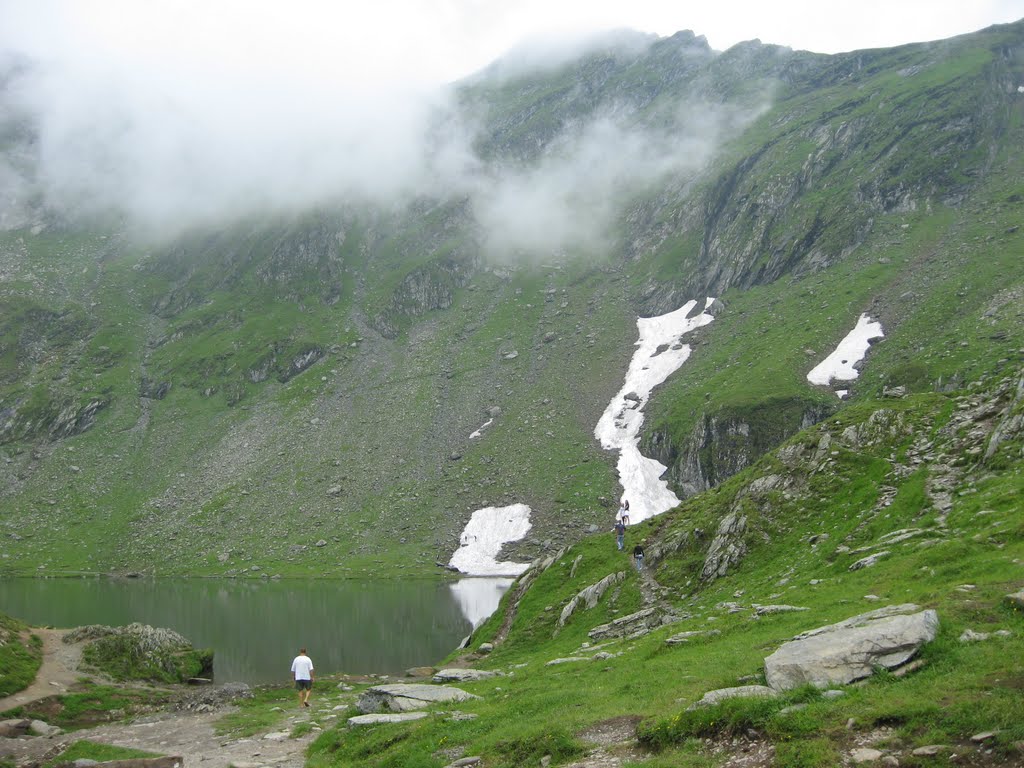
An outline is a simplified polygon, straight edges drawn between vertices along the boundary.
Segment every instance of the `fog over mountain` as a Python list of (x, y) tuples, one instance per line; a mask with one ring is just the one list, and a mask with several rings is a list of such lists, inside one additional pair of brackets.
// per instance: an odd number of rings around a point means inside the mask
[[(343, 45), (296, 62), (274, 58), (272, 41), (258, 36), (216, 58), (197, 46), (178, 49), (141, 38), (128, 48), (108, 46), (103, 29), (74, 33), (57, 25), (53, 38), (7, 35), (0, 43), (0, 124), (10, 151), (0, 167), (3, 212), (0, 226), (11, 228), (36, 223), (42, 209), (70, 218), (114, 214), (139, 235), (159, 239), (252, 215), (285, 214), (331, 205), (401, 206), (415, 198), (466, 199), (482, 230), (481, 240), (495, 256), (529, 253), (545, 257), (568, 249), (601, 250), (608, 227), (625, 199), (670, 174), (686, 178), (704, 165), (723, 139), (758, 113), (690, 103), (656, 130), (642, 125), (629, 104), (613, 105), (565, 127), (532, 159), (482, 158), (476, 147), (483, 117), (458, 106), (459, 83), (442, 85), (374, 67), (381, 55), (361, 63)], [(622, 57), (640, 56), (658, 37), (627, 32), (524, 45), (466, 83), (501, 85), (527, 71), (553, 68), (596, 49)]]

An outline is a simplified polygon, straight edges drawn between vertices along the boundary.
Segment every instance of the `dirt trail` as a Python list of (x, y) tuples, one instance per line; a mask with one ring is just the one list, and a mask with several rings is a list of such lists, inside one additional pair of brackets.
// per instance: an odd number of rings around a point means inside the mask
[[(210, 768), (226, 768), (231, 765), (270, 766), (281, 768), (303, 768), (305, 748), (316, 735), (315, 731), (297, 739), (287, 738), (287, 733), (300, 723), (309, 722), (326, 725), (337, 718), (336, 701), (318, 703), (314, 700), (312, 708), (288, 714), (275, 733), (257, 735), (249, 738), (235, 739), (216, 734), (213, 724), (233, 709), (229, 707), (202, 713), (167, 711), (139, 718), (129, 723), (114, 723), (49, 737), (26, 739), (0, 739), (0, 758), (12, 759), (18, 764), (40, 761), (56, 755), (73, 742), (82, 739), (169, 755), (184, 756), (186, 766), (204, 765)], [(24, 690), (0, 700), (0, 711), (68, 692), (86, 674), (79, 670), (83, 644), (65, 644), (62, 639), (68, 630), (33, 629), (43, 642), (43, 662), (34, 682)]]
[(37, 635), (43, 640), (43, 655), (42, 664), (35, 680), (28, 688), (4, 698), (0, 698), (0, 712), (11, 708), (51, 696), (66, 692), (81, 676), (78, 670), (82, 653), (82, 644), (66, 644), (61, 641), (68, 630), (42, 629), (35, 629), (31, 632)]
[(326, 723), (336, 716), (329, 704), (294, 714), (281, 724), (278, 731), (235, 740), (216, 733), (214, 726), (231, 708), (206, 713), (164, 712), (127, 723), (110, 724), (45, 738), (23, 739), (0, 739), (0, 758), (14, 759), (19, 764), (47, 759), (58, 754), (70, 744), (81, 739), (168, 755), (183, 756), (185, 766), (204, 766), (210, 768), (226, 768), (231, 765), (260, 766), (283, 768), (303, 768), (305, 747), (318, 735), (315, 731), (296, 739), (288, 738), (288, 731), (301, 722)]

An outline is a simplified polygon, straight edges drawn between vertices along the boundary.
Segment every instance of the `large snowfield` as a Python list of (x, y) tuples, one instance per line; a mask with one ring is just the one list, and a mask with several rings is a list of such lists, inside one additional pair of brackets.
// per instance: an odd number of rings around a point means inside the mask
[(643, 410), (653, 390), (684, 364), (691, 354), (691, 347), (681, 342), (684, 335), (713, 321), (713, 316), (707, 312), (714, 299), (707, 298), (700, 313), (688, 318), (697, 305), (695, 300), (672, 312), (661, 316), (637, 319), (639, 338), (623, 386), (607, 407), (593, 433), (605, 449), (620, 451), (617, 467), (624, 498), (630, 502), (630, 522), (636, 523), (662, 513), (678, 505), (680, 501), (661, 478), (668, 467), (655, 460), (644, 457), (639, 450), (639, 433), (644, 421)]

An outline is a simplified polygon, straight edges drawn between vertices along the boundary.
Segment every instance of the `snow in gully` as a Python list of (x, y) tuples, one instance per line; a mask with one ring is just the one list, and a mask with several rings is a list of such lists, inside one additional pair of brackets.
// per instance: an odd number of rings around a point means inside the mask
[(611, 401), (598, 422), (594, 434), (605, 449), (619, 451), (617, 469), (624, 498), (630, 501), (630, 521), (636, 523), (662, 513), (678, 505), (680, 501), (661, 478), (668, 467), (655, 460), (644, 457), (639, 450), (639, 433), (644, 421), (644, 408), (653, 390), (684, 364), (691, 354), (691, 347), (681, 340), (688, 333), (713, 321), (713, 316), (708, 311), (715, 298), (706, 298), (701, 312), (693, 314), (698, 302), (691, 301), (673, 312), (655, 317), (637, 319), (639, 338), (622, 388)]
[[(714, 299), (706, 298), (702, 310), (696, 313), (697, 301), (691, 301), (674, 311), (661, 316), (637, 319), (638, 340), (623, 386), (606, 408), (593, 433), (605, 449), (619, 452), (617, 469), (624, 497), (629, 500), (631, 522), (638, 522), (673, 508), (680, 501), (661, 478), (667, 468), (655, 460), (642, 456), (639, 450), (639, 433), (644, 421), (644, 408), (653, 390), (684, 364), (692, 348), (681, 339), (688, 333), (713, 321), (713, 316), (708, 312)], [(530, 508), (523, 503), (503, 507), (487, 507), (474, 512), (460, 538), (460, 546), (451, 559), (449, 564), (466, 575), (516, 577), (528, 569), (528, 564), (497, 560), (503, 545), (522, 539), (530, 529)], [(477, 439), (482, 429), (470, 436)]]

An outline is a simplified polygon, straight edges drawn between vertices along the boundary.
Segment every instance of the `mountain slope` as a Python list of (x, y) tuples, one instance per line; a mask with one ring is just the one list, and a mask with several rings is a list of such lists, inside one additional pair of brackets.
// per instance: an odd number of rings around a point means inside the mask
[[(691, 361), (653, 398), (643, 447), (670, 467), (669, 481), (683, 495), (718, 485), (794, 432), (844, 407), (832, 392), (810, 386), (803, 377), (866, 312), (882, 322), (887, 338), (872, 350), (853, 389), (853, 403), (897, 384), (921, 393), (952, 388), (1019, 363), (1024, 337), (1020, 316), (1021, 268), (1022, 24), (1014, 24), (939, 43), (824, 57), (750, 42), (718, 55), (690, 34), (591, 53), (553, 70), (483, 75), (463, 85), (457, 107), (472, 119), (486, 194), (460, 190), (384, 210), (356, 203), (295, 215), (234, 220), (157, 245), (144, 243), (116, 226), (63, 216), (40, 203), (0, 236), (0, 433), (4, 568), (17, 572), (112, 571), (270, 575), (432, 570), (448, 559), (472, 510), (521, 500), (534, 508), (532, 534), (505, 555), (526, 560), (606, 525), (617, 493), (613, 456), (600, 451), (591, 430), (625, 374), (637, 314), (658, 314), (705, 295), (721, 296), (726, 311), (695, 335)], [(17, 114), (5, 122), (5, 152), (24, 152), (27, 130)], [(538, 202), (552, 214), (537, 226), (516, 226), (517, 203)]]

